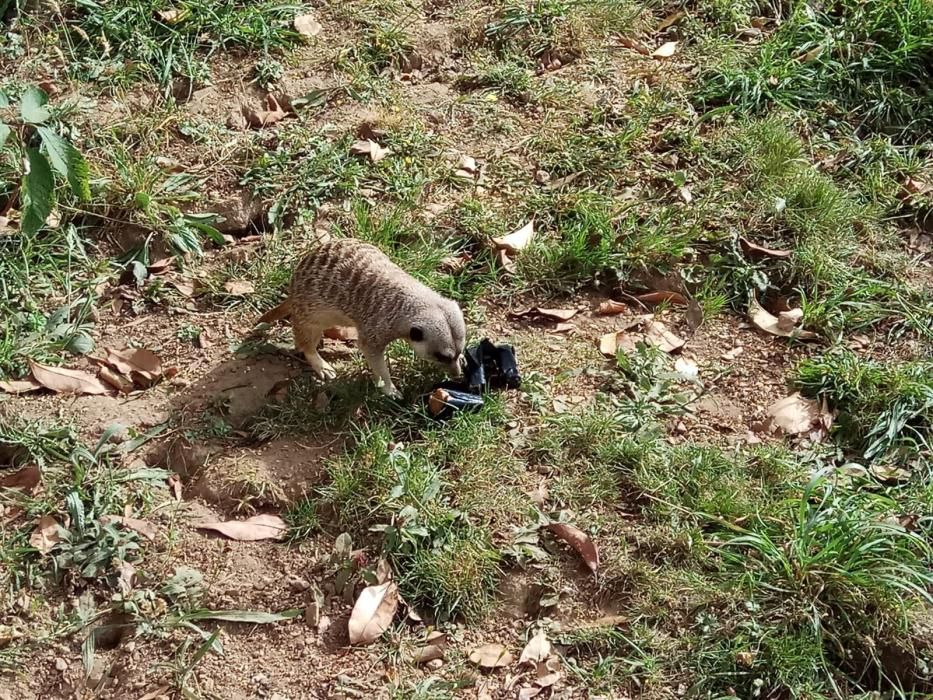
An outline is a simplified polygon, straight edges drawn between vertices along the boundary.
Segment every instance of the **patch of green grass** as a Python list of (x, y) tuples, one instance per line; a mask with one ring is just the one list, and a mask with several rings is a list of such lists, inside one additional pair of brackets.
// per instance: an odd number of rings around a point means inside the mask
[(151, 80), (168, 89), (177, 76), (199, 84), (210, 80), (210, 71), (207, 61), (210, 56), (221, 51), (247, 51), (267, 55), (279, 53), (301, 40), (291, 23), (304, 7), (299, 3), (264, 0), (257, 2), (242, 2), (238, 0), (196, 0), (177, 6), (163, 1), (135, 0), (116, 4), (94, 0), (78, 0), (75, 13), (66, 22), (65, 40), (74, 59), (68, 66), (72, 74), (81, 79), (125, 83), (140, 79)]
[(706, 105), (731, 104), (742, 110), (759, 111), (773, 105), (816, 110), (831, 118), (852, 122), (863, 128), (896, 133), (906, 137), (933, 131), (933, 97), (928, 78), (933, 62), (933, 7), (925, 0), (881, 0), (869, 3), (845, 0), (819, 8), (803, 1), (786, 2), (781, 24), (758, 46), (753, 46), (710, 68), (701, 96)]
[(930, 455), (933, 450), (933, 362), (922, 360), (903, 362), (886, 362), (860, 357), (847, 350), (840, 350), (803, 361), (797, 369), (796, 383), (806, 395), (826, 399), (831, 407), (839, 411), (833, 433), (846, 446), (859, 452), (865, 459), (872, 460), (906, 462)]

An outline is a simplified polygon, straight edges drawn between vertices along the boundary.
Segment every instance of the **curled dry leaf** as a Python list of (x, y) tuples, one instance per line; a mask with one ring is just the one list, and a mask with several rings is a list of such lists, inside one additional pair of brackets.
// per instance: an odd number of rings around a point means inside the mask
[[(160, 381), (163, 377), (163, 369), (160, 357), (151, 351), (140, 348), (129, 348), (122, 350), (117, 350), (106, 348), (103, 357), (92, 357), (91, 359), (106, 366), (100, 370), (100, 378), (124, 393), (128, 393), (132, 389), (134, 384), (147, 388)], [(115, 370), (119, 375), (109, 372), (108, 368)]]
[(305, 14), (295, 17), (293, 24), (296, 31), (301, 35), (307, 37), (312, 37), (320, 33), (322, 26), (311, 14)]
[(627, 304), (617, 301), (609, 299), (600, 303), (597, 312), (601, 315), (616, 315), (626, 313), (629, 308)]
[(526, 645), (521, 653), (519, 660), (519, 664), (528, 664), (535, 665), (539, 662), (546, 660), (551, 655), (551, 645), (544, 631), (540, 630), (535, 635)]
[[(615, 357), (621, 349), (630, 352), (635, 350), (637, 341), (640, 340), (667, 353), (675, 353), (681, 350), (687, 342), (672, 332), (662, 323), (653, 319), (651, 314), (635, 316), (630, 319), (624, 328), (601, 336), (599, 340), (599, 348), (601, 353), (608, 357)], [(637, 326), (643, 326), (643, 330), (639, 335), (628, 330)]]
[(382, 584), (365, 588), (361, 593), (355, 604), (348, 623), (349, 639), (351, 644), (369, 644), (376, 640), (387, 630), (391, 623), (399, 604), (399, 597), (397, 585), (390, 580)]
[(40, 518), (32, 534), (30, 535), (29, 544), (42, 554), (47, 554), (61, 541), (60, 528), (59, 524), (51, 515), (45, 515)]
[(642, 42), (630, 37), (624, 36), (620, 36), (616, 39), (620, 45), (624, 47), (646, 56), (651, 55), (651, 50)]
[(34, 379), (44, 387), (58, 393), (99, 395), (109, 393), (107, 387), (95, 376), (85, 371), (46, 366), (33, 362), (29, 362), (30, 368)]
[(686, 12), (683, 10), (678, 10), (668, 16), (661, 21), (656, 29), (657, 32), (661, 32), (677, 23), (686, 16)]
[(40, 471), (37, 465), (32, 464), (22, 468), (14, 472), (5, 474), (0, 479), (0, 488), (21, 489), (25, 492), (30, 493), (40, 482)]
[(350, 148), (350, 154), (368, 156), (372, 162), (376, 163), (392, 153), (390, 149), (382, 147), (374, 141), (368, 140), (359, 140), (353, 143)]
[(756, 244), (743, 237), (739, 238), (740, 245), (744, 253), (750, 257), (757, 258), (764, 257), (783, 258), (787, 258), (792, 255), (792, 251), (786, 250), (782, 250), (770, 248)]
[(678, 41), (671, 41), (663, 44), (651, 53), (652, 58), (670, 58), (676, 53), (678, 46)]
[(815, 333), (801, 329), (798, 325), (802, 318), (802, 310), (796, 309), (785, 312), (776, 317), (763, 308), (753, 296), (750, 302), (748, 315), (751, 322), (760, 329), (770, 334), (783, 337), (791, 337), (802, 340), (814, 339), (818, 337)]
[(240, 296), (245, 296), (245, 295), (254, 293), (254, 286), (251, 282), (242, 280), (229, 280), (224, 285), (224, 290), (231, 295)]
[(153, 541), (156, 537), (156, 531), (154, 526), (146, 520), (125, 516), (106, 515), (99, 518), (103, 524), (116, 523), (136, 532), (148, 540)]
[(32, 392), (42, 389), (42, 385), (33, 379), (26, 379), (22, 380), (14, 380), (0, 381), (0, 391), (11, 394), (19, 394)]
[(526, 248), (532, 241), (535, 235), (534, 220), (532, 219), (522, 227), (511, 233), (505, 236), (491, 239), (496, 248), (510, 254), (514, 254)]
[(658, 321), (651, 321), (647, 323), (645, 334), (645, 341), (666, 353), (674, 353), (682, 349), (687, 342), (682, 339), (669, 330), (664, 324)]
[(176, 501), (182, 501), (182, 486), (181, 477), (177, 474), (173, 473), (169, 475), (167, 482), (172, 492), (173, 496)]
[(274, 95), (270, 94), (266, 97), (267, 110), (245, 110), (244, 115), (248, 124), (254, 128), (260, 128), (274, 124), (287, 117), (288, 113), (283, 109)]
[(599, 557), (597, 548), (588, 535), (577, 527), (564, 523), (552, 523), (545, 526), (550, 532), (570, 545), (582, 558), (593, 573), (597, 571), (599, 564)]
[(277, 540), (283, 539), (287, 532), (287, 525), (278, 515), (262, 514), (240, 521), (212, 522), (202, 523), (195, 526), (199, 529), (213, 530), (231, 539), (239, 541), (257, 541), (270, 539)]
[(578, 309), (560, 309), (542, 308), (538, 307), (537, 312), (538, 314), (561, 321), (568, 321), (578, 313)]
[(669, 303), (673, 305), (683, 306), (687, 306), (688, 302), (685, 296), (679, 292), (667, 290), (661, 290), (637, 295), (635, 299), (645, 304), (654, 304)]
[(832, 425), (833, 417), (825, 404), (813, 399), (807, 399), (798, 392), (777, 401), (767, 409), (766, 414), (769, 418), (769, 431), (774, 432), (780, 432), (787, 435), (795, 435), (807, 433), (816, 441), (827, 434)]
[(519, 690), (518, 696), (518, 700), (530, 700), (536, 697), (542, 692), (542, 688), (538, 687), (524, 687)]
[(484, 645), (473, 650), (468, 658), (470, 662), (479, 667), (488, 669), (505, 667), (509, 665), (513, 662), (513, 656), (505, 647), (499, 644), (492, 643)]

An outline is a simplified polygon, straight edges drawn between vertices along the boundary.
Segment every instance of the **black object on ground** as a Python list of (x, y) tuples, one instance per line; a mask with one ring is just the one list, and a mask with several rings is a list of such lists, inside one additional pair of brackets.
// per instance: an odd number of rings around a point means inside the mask
[(463, 376), (455, 380), (447, 380), (436, 385), (427, 397), (429, 410), (434, 417), (441, 420), (448, 418), (458, 410), (477, 411), (483, 406), (482, 393), (491, 389), (518, 389), (522, 383), (513, 346), (505, 344), (497, 345), (488, 339), (484, 339), (478, 344), (467, 348), (464, 353), (465, 361)]

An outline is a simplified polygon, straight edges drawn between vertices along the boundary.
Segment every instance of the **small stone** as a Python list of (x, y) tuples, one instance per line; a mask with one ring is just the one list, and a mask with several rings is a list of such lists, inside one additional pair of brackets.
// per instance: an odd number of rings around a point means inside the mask
[(534, 178), (536, 183), (541, 184), (546, 184), (550, 181), (551, 177), (549, 172), (545, 170), (540, 169), (535, 172)]
[(444, 661), (441, 659), (434, 659), (427, 662), (426, 665), (429, 669), (434, 670), (438, 670), (444, 665)]
[(67, 662), (61, 657), (55, 657), (55, 665), (56, 669), (60, 672), (64, 672), (67, 670), (68, 666)]

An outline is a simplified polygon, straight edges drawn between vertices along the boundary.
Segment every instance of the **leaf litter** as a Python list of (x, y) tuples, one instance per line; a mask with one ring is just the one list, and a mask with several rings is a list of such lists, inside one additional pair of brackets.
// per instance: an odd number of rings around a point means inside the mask
[(575, 526), (565, 523), (552, 523), (543, 526), (554, 535), (568, 544), (578, 553), (591, 571), (595, 574), (599, 566), (599, 558), (598, 549), (587, 534)]
[(241, 541), (282, 540), (287, 534), (287, 525), (279, 516), (268, 514), (260, 514), (241, 521), (206, 522), (196, 525), (197, 529), (211, 530), (219, 533), (232, 540)]
[(492, 669), (505, 667), (511, 665), (514, 659), (512, 655), (503, 645), (495, 643), (489, 643), (475, 649), (470, 653), (469, 660), (471, 663), (481, 668)]
[(360, 594), (353, 608), (348, 624), (349, 639), (351, 644), (370, 644), (380, 637), (390, 626), (399, 605), (399, 595), (397, 586), (392, 580), (381, 584), (365, 588)]
[(49, 366), (30, 361), (29, 365), (34, 379), (44, 387), (56, 393), (73, 394), (101, 395), (110, 393), (109, 389), (95, 376), (85, 371)]

